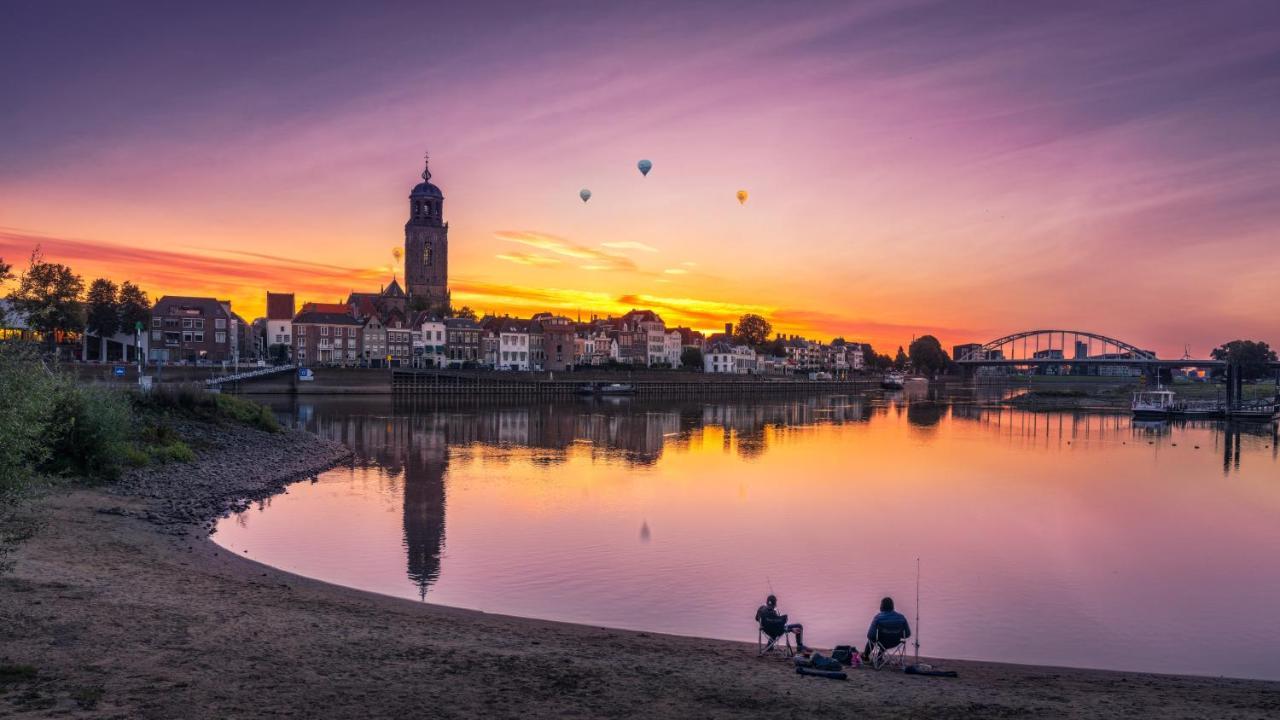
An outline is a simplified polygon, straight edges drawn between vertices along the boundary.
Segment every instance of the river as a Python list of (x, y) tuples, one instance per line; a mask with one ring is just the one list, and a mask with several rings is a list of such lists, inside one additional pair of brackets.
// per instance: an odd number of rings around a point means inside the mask
[(390, 595), (519, 616), (755, 642), (754, 610), (771, 590), (814, 645), (860, 644), (882, 595), (893, 596), (917, 628), (925, 655), (1038, 664), (1280, 679), (1280, 467), (1275, 426), (1140, 423), (1116, 414), (1031, 413), (953, 398), (873, 392), (863, 395), (697, 402), (644, 402), (620, 398), (510, 406), (421, 406), (379, 398), (271, 399), (281, 420), (350, 445), (358, 459), (219, 522), (213, 539), (231, 551), (304, 576)]

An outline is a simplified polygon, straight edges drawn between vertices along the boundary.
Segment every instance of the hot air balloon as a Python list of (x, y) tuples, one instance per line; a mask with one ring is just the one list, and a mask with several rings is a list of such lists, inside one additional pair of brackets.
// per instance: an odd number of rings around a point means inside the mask
[(392, 253), (393, 257), (398, 261), (402, 258), (403, 254), (403, 249), (398, 246), (392, 248)]
[(745, 204), (748, 198), (748, 192), (745, 190), (737, 190), (736, 196), (740, 204)]
[(642, 174), (642, 175), (646, 176), (652, 167), (652, 162), (647, 159), (641, 159), (637, 164), (638, 168)]
[(584, 188), (580, 191), (579, 195), (582, 201), (585, 203), (591, 198), (592, 194), (589, 189)]

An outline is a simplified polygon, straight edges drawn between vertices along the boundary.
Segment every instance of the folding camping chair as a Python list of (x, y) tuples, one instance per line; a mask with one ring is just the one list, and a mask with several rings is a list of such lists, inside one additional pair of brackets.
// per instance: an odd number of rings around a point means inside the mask
[(879, 670), (882, 666), (891, 665), (905, 670), (906, 664), (906, 638), (909, 632), (904, 628), (876, 628), (876, 637), (872, 644), (872, 668)]
[(871, 664), (877, 671), (888, 664), (900, 669), (905, 669), (906, 663), (906, 653), (908, 632), (905, 626), (893, 628), (877, 628), (871, 654)]
[(771, 652), (779, 652), (785, 657), (793, 657), (795, 652), (790, 639), (793, 634), (787, 627), (786, 618), (782, 617), (763, 621), (758, 625), (758, 655), (763, 656)]

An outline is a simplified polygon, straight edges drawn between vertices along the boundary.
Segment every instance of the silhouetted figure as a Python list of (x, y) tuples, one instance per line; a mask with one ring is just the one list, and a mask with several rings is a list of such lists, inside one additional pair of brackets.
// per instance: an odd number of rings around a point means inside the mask
[(758, 608), (756, 615), (756, 621), (762, 626), (769, 624), (779, 624), (785, 632), (793, 632), (796, 638), (798, 653), (806, 650), (802, 640), (803, 628), (801, 624), (789, 624), (787, 615), (777, 613), (777, 597), (771, 594), (766, 598), (766, 603)]
[(895, 631), (902, 630), (901, 640), (904, 641), (911, 636), (910, 626), (905, 616), (895, 611), (894, 602), (891, 597), (884, 597), (881, 602), (879, 613), (873, 618), (867, 634), (867, 642), (862, 655), (863, 661), (868, 661), (879, 631)]

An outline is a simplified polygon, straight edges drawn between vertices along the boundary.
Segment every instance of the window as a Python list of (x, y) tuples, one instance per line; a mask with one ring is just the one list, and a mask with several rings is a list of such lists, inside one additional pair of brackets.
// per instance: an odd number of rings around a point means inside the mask
[(354, 327), (348, 327), (347, 330), (348, 337), (356, 337), (356, 328)]
[(202, 330), (204, 329), (204, 319), (193, 319), (193, 326), (195, 329)]
[(158, 330), (153, 330), (151, 333), (151, 340), (158, 341), (162, 340), (163, 334), (162, 336), (162, 331)]
[(320, 337), (329, 337), (330, 326), (320, 326)]
[(307, 328), (307, 326), (303, 325), (299, 325), (297, 328), (297, 337), (301, 338), (305, 337)]
[(227, 322), (225, 318), (215, 318), (215, 329), (226, 329), (226, 322)]
[(226, 338), (227, 337), (225, 332), (220, 331), (215, 333), (215, 342), (219, 344), (226, 344)]
[(159, 317), (152, 317), (152, 328), (160, 328), (162, 325), (162, 319)]
[(424, 246), (423, 253), (422, 262), (424, 266), (430, 266), (432, 263), (432, 247), (430, 241)]
[(192, 332), (182, 332), (182, 342), (192, 342), (193, 336)]
[(200, 343), (204, 342), (204, 332), (198, 331), (193, 333), (193, 338), (195, 342)]
[(182, 329), (191, 329), (193, 326), (193, 321), (189, 318), (182, 318)]
[(276, 343), (278, 344), (284, 342), (283, 337), (281, 334), (277, 334), (276, 337)]

